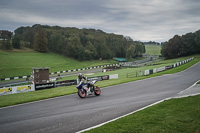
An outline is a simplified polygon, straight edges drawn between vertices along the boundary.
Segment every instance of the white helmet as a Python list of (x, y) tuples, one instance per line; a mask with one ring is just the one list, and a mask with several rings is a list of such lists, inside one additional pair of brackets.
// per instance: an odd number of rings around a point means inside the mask
[(78, 76), (79, 79), (83, 78), (82, 77), (82, 73), (79, 73)]

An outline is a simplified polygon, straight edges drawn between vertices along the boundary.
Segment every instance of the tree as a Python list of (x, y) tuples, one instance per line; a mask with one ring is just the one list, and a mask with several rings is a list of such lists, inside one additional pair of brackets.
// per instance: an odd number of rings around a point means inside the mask
[(176, 35), (171, 39), (167, 42), (163, 44), (162, 43), (162, 47), (161, 51), (162, 55), (163, 56), (167, 58), (175, 58), (179, 57), (184, 56), (195, 54), (196, 54), (200, 53), (200, 30), (199, 30), (194, 33), (188, 33), (184, 35), (180, 36)]
[(181, 37), (177, 35), (175, 35), (172, 39), (168, 40), (170, 41), (166, 43), (167, 44), (163, 46), (161, 52), (164, 57), (171, 58), (175, 58), (179, 57), (181, 53), (180, 53), (182, 41), (181, 42)]
[(161, 54), (162, 56), (167, 58), (168, 57), (167, 48), (167, 44), (166, 46), (167, 43), (168, 42), (164, 43), (163, 42), (161, 49)]
[(84, 59), (88, 60), (97, 59), (97, 51), (95, 47), (93, 46), (95, 45), (91, 45), (93, 44), (89, 41), (90, 42), (87, 42), (85, 47), (84, 56), (85, 58)]
[(12, 38), (12, 32), (5, 30), (0, 30), (0, 39), (4, 40), (2, 42), (2, 49), (5, 50), (11, 50), (12, 48), (12, 43), (11, 45), (10, 41)]
[(128, 48), (126, 52), (126, 58), (131, 58), (135, 56), (135, 47), (132, 43)]
[(10, 39), (7, 39), (5, 42), (5, 46), (4, 47), (5, 49), (3, 50), (11, 50), (13, 48), (11, 42), (10, 44)]
[(20, 39), (18, 35), (15, 35), (12, 40), (12, 42), (13, 48), (20, 49)]
[(139, 42), (134, 42), (135, 44), (135, 56), (142, 56), (142, 53), (146, 52), (144, 50), (144, 49), (143, 45)]
[(47, 40), (47, 36), (46, 38), (47, 34), (46, 32), (43, 28), (39, 27), (38, 28), (35, 34), (34, 41), (34, 50), (41, 52), (47, 52), (48, 50), (47, 45), (48, 41)]
[(195, 53), (200, 53), (200, 30), (199, 30), (194, 33), (195, 35), (194, 39), (195, 43)]
[(74, 58), (81, 60), (84, 58), (84, 53), (83, 55), (84, 49), (80, 42), (80, 38), (79, 38), (76, 36), (71, 36), (68, 40), (68, 44), (66, 48), (66, 55), (67, 55)]
[[(30, 27), (21, 27), (15, 30), (15, 34), (20, 41), (22, 45), (26, 47), (33, 48), (38, 51), (42, 52), (49, 51), (65, 55), (80, 60), (90, 60), (102, 58), (105, 59), (110, 59), (114, 57), (126, 57), (126, 52), (130, 45), (134, 46), (136, 50), (134, 51), (137, 53), (133, 53), (133, 56), (140, 55), (145, 52), (145, 46), (140, 42), (135, 43), (130, 37), (124, 37), (123, 35), (109, 34), (104, 32), (100, 30), (92, 29), (82, 29), (66, 27), (65, 28), (57, 26), (53, 26), (41, 25), (37, 24)], [(16, 40), (12, 43), (17, 45)]]
[(194, 34), (192, 33), (187, 33), (187, 34), (182, 36), (181, 38), (182, 42), (182, 44), (180, 48), (180, 55), (185, 56), (190, 55), (196, 53), (194, 51), (195, 45), (194, 38)]
[(100, 47), (98, 47), (99, 53), (99, 58), (106, 59), (110, 59), (111, 57), (111, 52), (105, 43), (104, 43), (98, 46)]
[(12, 35), (13, 33), (9, 31), (5, 30), (0, 30), (0, 39), (9, 39), (9, 41), (12, 37)]

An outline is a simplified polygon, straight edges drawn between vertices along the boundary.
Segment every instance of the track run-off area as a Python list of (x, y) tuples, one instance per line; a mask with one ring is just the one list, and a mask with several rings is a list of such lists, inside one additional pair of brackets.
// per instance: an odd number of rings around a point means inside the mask
[(89, 96), (84, 99), (80, 99), (77, 94), (69, 95), (36, 102), (28, 103), (10, 107), (0, 108), (0, 129), (2, 133), (28, 133), (26, 132), (35, 133), (42, 133), (40, 132), (50, 133), (56, 132), (63, 133), (70, 133), (77, 132), (82, 130), (105, 122), (124, 115), (147, 106), (166, 98), (172, 97), (176, 95), (180, 92), (186, 89), (192, 85), (200, 79), (200, 62), (195, 65), (182, 72), (150, 78), (118, 85), (102, 88), (102, 94), (99, 96)]

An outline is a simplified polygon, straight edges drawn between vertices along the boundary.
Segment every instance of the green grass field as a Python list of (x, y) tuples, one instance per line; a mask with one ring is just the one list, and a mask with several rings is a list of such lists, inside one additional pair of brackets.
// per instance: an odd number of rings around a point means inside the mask
[(154, 55), (161, 55), (160, 51), (161, 53), (161, 46), (157, 45), (145, 45), (146, 52), (145, 53), (145, 54)]
[[(136, 77), (134, 74), (132, 78), (127, 78), (126, 75), (128, 73), (134, 73), (135, 75), (135, 72), (140, 70), (143, 71), (149, 69), (157, 68), (160, 67), (170, 65), (174, 63), (178, 60), (183, 60), (188, 58), (190, 57), (183, 57), (178, 59), (166, 60), (156, 63), (159, 65), (153, 64), (151, 65), (153, 66), (147, 66), (139, 68), (126, 68), (114, 71), (104, 73), (100, 72), (89, 76), (96, 76), (105, 75), (118, 74), (120, 78), (116, 79), (108, 80), (97, 82), (97, 84), (96, 85), (102, 88), (103, 87), (129, 82), (147, 78), (152, 77), (159, 76), (165, 74), (169, 74), (179, 72), (184, 70), (200, 61), (200, 55), (196, 55), (194, 59), (190, 62), (181, 66), (165, 71), (147, 76), (140, 76)], [(65, 86), (63, 87), (54, 88), (42, 90), (31, 92), (21, 93), (9, 95), (0, 96), (0, 107), (3, 107), (17, 104), (44, 99), (61, 96), (70, 94), (78, 92), (75, 86)], [(60, 80), (76, 79), (78, 77), (76, 76), (69, 76), (67, 77)]]
[[(193, 132), (198, 133), (200, 130), (200, 106), (199, 102), (200, 100), (200, 96), (193, 96), (193, 97), (169, 100), (154, 106), (138, 112), (115, 121), (98, 128), (88, 131), (89, 132), (115, 132), (119, 133), (124, 132), (143, 132), (148, 133), (153, 132), (162, 132), (166, 133), (171, 132), (189, 132), (187, 133)], [(189, 58), (190, 57), (183, 57), (178, 59), (166, 60), (150, 64), (150, 65), (139, 68), (126, 68), (114, 71), (103, 73), (97, 73), (90, 76), (106, 75), (115, 74), (119, 74), (119, 79), (108, 80), (97, 82), (98, 86), (102, 87), (124, 83), (151, 77), (159, 76), (165, 74), (169, 74), (179, 72), (184, 70), (200, 61), (200, 55), (195, 55), (193, 60), (188, 63), (178, 67), (165, 71), (147, 76), (141, 76), (130, 78), (126, 78), (126, 73), (130, 73), (130, 72), (134, 73), (140, 70), (142, 71), (147, 69), (151, 69), (164, 66), (173, 64), (179, 61)], [(72, 94), (78, 92), (74, 85), (73, 86), (61, 87), (30, 92), (8, 95), (0, 96), (0, 107), (4, 107), (8, 106), (35, 101), (50, 98)], [(70, 79), (75, 79), (77, 76), (70, 76), (61, 80)]]
[(199, 95), (191, 97), (178, 99), (174, 99), (168, 100), (148, 108), (117, 120), (100, 127), (94, 129), (86, 132), (87, 133), (141, 133), (199, 133), (200, 131), (200, 95)]
[(27, 51), (21, 52), (15, 52), (17, 51), (12, 52), (8, 52), (0, 51), (0, 78), (5, 78), (18, 76), (22, 76), (31, 75), (32, 69), (32, 67), (50, 67), (50, 72), (54, 72), (68, 70), (82, 68), (88, 67), (101, 65), (108, 64), (117, 63), (116, 61), (112, 60), (106, 60), (98, 61), (100, 60), (86, 61), (82, 62), (69, 58), (53, 53), (41, 53), (32, 51), (25, 52)]
[[(104, 82), (99, 82), (96, 84), (102, 87), (118, 84), (129, 82), (146, 78), (154, 76), (159, 76), (165, 74), (169, 74), (179, 72), (184, 70), (191, 66), (200, 61), (200, 55), (196, 55), (194, 60), (188, 63), (178, 67), (165, 71), (157, 73), (152, 75), (146, 76), (141, 76), (139, 75), (139, 71), (144, 72), (144, 70), (152, 69), (161, 67), (171, 65), (177, 62), (177, 61), (181, 61), (189, 58), (192, 56), (186, 57), (184, 57), (176, 59), (165, 60), (149, 64), (149, 65), (143, 67), (135, 68), (125, 68), (117, 70), (104, 73), (100, 72), (93, 75), (89, 75), (88, 77), (98, 76), (107, 75), (117, 74), (119, 75), (119, 79), (103, 81)], [(78, 77), (74, 76), (69, 76), (64, 78), (60, 79), (62, 80), (66, 80), (75, 79)], [(127, 73), (132, 73), (133, 75), (133, 77), (131, 78), (127, 78)], [(138, 73), (138, 77), (136, 77), (136, 72)]]
[[(26, 50), (22, 50), (4, 51), (0, 51), (0, 78), (7, 78), (11, 77), (22, 76), (31, 75), (32, 69), (32, 67), (50, 67), (50, 72), (54, 72), (68, 70), (82, 68), (94, 66), (109, 64), (117, 63), (116, 61), (112, 60), (105, 60), (99, 61), (100, 60), (87, 61), (82, 61), (82, 62), (60, 55), (53, 53), (42, 53), (36, 52), (30, 49), (24, 49)], [(146, 45), (146, 54), (157, 55), (159, 55), (160, 50), (160, 46), (148, 45)], [(132, 59), (132, 61), (138, 60), (141, 58), (136, 58), (138, 59)]]
[[(93, 130), (88, 131), (91, 132), (129, 132), (157, 132), (167, 132), (165, 133), (174, 132), (193, 132), (197, 133), (200, 132), (200, 106), (199, 102), (200, 100), (200, 96), (193, 96), (193, 97), (169, 100), (131, 115), (118, 120)], [(101, 65), (102, 63), (106, 64), (107, 63), (109, 64), (113, 61), (95, 61), (81, 62), (52, 53), (48, 54), (33, 52), (12, 52), (12, 54), (9, 52), (4, 52), (0, 51), (0, 61), (3, 62), (0, 66), (0, 76), (2, 73), (7, 74), (7, 72), (3, 72), (10, 70), (11, 72), (9, 77), (13, 77), (12, 73), (16, 74), (16, 76), (20, 76), (18, 74), (26, 75), (32, 70), (33, 64), (30, 63), (30, 57), (34, 57), (34, 67), (50, 67), (52, 72), (64, 70), (77, 68), (81, 68), (85, 67), (90, 64), (92, 66)], [(195, 64), (200, 61), (200, 55), (195, 55), (193, 60), (190, 62), (181, 66), (165, 71), (147, 76), (140, 76), (136, 77), (136, 71), (142, 71), (146, 70), (174, 64), (175, 63), (191, 57), (184, 57), (176, 59), (169, 60), (165, 60), (158, 62), (152, 63), (147, 66), (142, 67), (138, 68), (124, 68), (119, 70), (103, 73), (96, 73), (90, 76), (95, 76), (115, 74), (119, 74), (119, 79), (108, 80), (97, 82), (98, 86), (102, 87), (124, 83), (147, 78), (152, 77), (159, 76), (165, 74), (170, 74), (182, 71)], [(0, 96), (0, 107), (4, 107), (24, 103), (41, 100), (55, 97), (72, 94), (77, 92), (75, 86), (67, 86), (61, 87), (36, 91)], [(127, 73), (134, 73), (134, 77), (128, 79), (126, 76)], [(60, 80), (72, 79), (76, 79), (76, 76), (69, 76)], [(72, 64), (74, 65), (70, 65), (69, 62)]]

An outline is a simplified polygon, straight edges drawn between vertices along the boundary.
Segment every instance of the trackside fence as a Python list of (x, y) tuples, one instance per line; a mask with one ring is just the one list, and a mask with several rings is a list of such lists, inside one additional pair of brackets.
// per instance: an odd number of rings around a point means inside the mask
[[(48, 74), (51, 75), (63, 73), (73, 72), (85, 70), (94, 69), (106, 67), (113, 66), (117, 66), (120, 64), (110, 64), (108, 65), (103, 65), (91, 67), (83, 68), (79, 69), (75, 69), (62, 71), (54, 72)], [(5, 81), (19, 79), (26, 79), (31, 77), (31, 75), (26, 75), (28, 76), (21, 76), (6, 78), (1, 78), (0, 81)]]
[(137, 71), (128, 73), (126, 73), (126, 78), (132, 78), (142, 76), (144, 75), (144, 71), (140, 70)]
[(145, 76), (155, 73), (161, 72), (166, 70), (174, 68), (189, 62), (190, 61), (194, 59), (194, 57), (187, 59), (183, 61), (178, 62), (172, 65), (167, 66), (158, 68), (151, 69), (149, 70), (145, 70), (144, 73)]
[[(66, 86), (75, 85), (77, 84), (77, 80), (67, 80), (63, 81), (57, 81), (49, 83), (41, 84), (35, 84), (20, 86), (8, 87), (4, 88), (0, 88), (0, 96), (3, 95), (13, 94), (17, 93), (26, 92), (34, 91), (44, 89), (53, 88), (61, 86)], [(118, 74), (115, 74), (111, 75), (107, 75), (95, 77), (90, 77), (88, 78), (89, 82), (91, 80), (97, 80), (99, 81), (113, 79), (118, 79)]]

